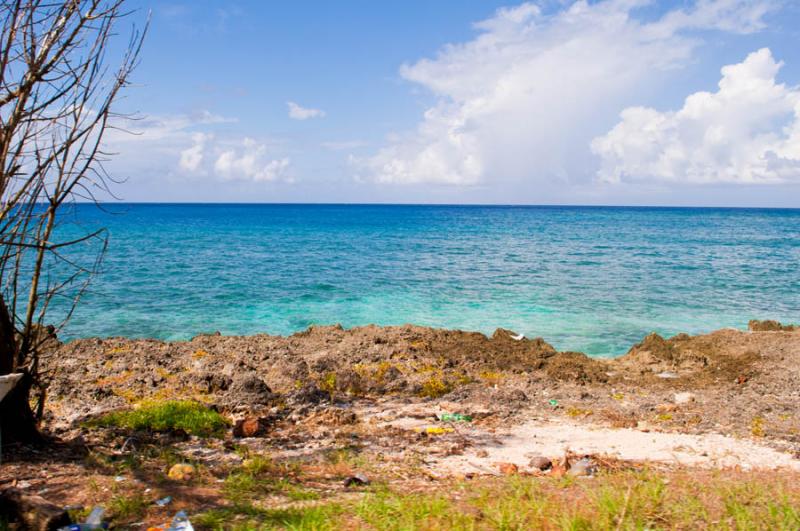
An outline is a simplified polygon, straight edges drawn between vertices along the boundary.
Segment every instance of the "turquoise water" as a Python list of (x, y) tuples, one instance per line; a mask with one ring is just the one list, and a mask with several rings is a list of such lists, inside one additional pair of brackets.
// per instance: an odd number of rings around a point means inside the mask
[(109, 227), (110, 242), (104, 266), (62, 335), (66, 337), (118, 336), (186, 339), (200, 332), (289, 334), (315, 324), (340, 323), (346, 327), (373, 323), (387, 325), (407, 323), (490, 332), (500, 326), (531, 336), (541, 336), (560, 349), (577, 350), (600, 356), (620, 355), (651, 330), (666, 334), (708, 331), (727, 326), (744, 327), (751, 317), (800, 322), (800, 210), (700, 209), (581, 207), (498, 207), (282, 205), (113, 205), (113, 216), (82, 205), (77, 216), (90, 225), (99, 223)]

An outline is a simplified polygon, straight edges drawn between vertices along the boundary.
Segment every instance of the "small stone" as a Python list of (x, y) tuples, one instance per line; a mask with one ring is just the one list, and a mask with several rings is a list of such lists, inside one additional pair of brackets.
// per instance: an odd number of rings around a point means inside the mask
[(552, 468), (552, 462), (549, 458), (542, 456), (536, 456), (530, 459), (529, 466), (530, 468), (542, 471), (548, 470)]
[(168, 472), (168, 477), (173, 480), (180, 481), (187, 481), (191, 480), (194, 475), (195, 471), (195, 467), (193, 465), (186, 463), (180, 463), (172, 466)]
[(682, 392), (674, 394), (674, 402), (677, 404), (687, 404), (695, 401), (695, 394), (688, 392)]
[(496, 464), (500, 472), (505, 475), (513, 475), (517, 474), (519, 470), (517, 465), (512, 463), (502, 462)]
[(233, 429), (233, 433), (234, 437), (260, 437), (265, 435), (269, 426), (267, 419), (250, 416), (236, 422)]
[(666, 413), (673, 412), (677, 410), (677, 405), (675, 404), (671, 404), (665, 403), (663, 404), (658, 404), (656, 407), (656, 411), (660, 413)]
[(485, 458), (489, 456), (489, 455), (488, 451), (487, 451), (483, 449), (476, 451), (475, 456), (479, 458)]

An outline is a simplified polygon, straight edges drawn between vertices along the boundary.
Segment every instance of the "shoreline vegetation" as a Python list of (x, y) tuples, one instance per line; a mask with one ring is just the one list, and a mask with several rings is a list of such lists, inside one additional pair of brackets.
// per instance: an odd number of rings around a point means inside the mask
[[(748, 331), (725, 329), (697, 336), (650, 334), (617, 359), (595, 359), (576, 352), (559, 352), (541, 338), (527, 338), (499, 328), (493, 335), (413, 326), (315, 327), (287, 337), (202, 335), (186, 341), (81, 338), (62, 344), (51, 336), (43, 365), (52, 374), (43, 428), (51, 442), (40, 447), (12, 446), (4, 449), (0, 488), (17, 511), (0, 506), (0, 529), (15, 528), (14, 518), (84, 519), (95, 505), (106, 509), (104, 519), (115, 528), (163, 527), (177, 511), (184, 510), (196, 529), (797, 529), (800, 519), (800, 327), (769, 321), (751, 321)], [(20, 516), (19, 507), (39, 506), (39, 516)]]

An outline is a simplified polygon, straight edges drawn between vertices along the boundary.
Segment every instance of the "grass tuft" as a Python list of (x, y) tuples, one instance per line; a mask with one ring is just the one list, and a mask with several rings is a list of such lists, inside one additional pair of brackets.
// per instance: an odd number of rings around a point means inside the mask
[(159, 432), (182, 430), (190, 434), (205, 437), (220, 435), (229, 424), (227, 420), (217, 412), (199, 403), (191, 401), (145, 401), (137, 408), (130, 410), (110, 413), (91, 422), (90, 425), (102, 427), (112, 427)]

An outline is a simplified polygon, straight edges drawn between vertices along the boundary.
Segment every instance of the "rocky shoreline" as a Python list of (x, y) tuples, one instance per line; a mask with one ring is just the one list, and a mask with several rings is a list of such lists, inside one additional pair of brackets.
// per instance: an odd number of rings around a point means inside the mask
[[(139, 496), (141, 518), (112, 511), (118, 524), (165, 517), (178, 506), (199, 517), (226, 511), (244, 519), (256, 508), (272, 511), (291, 501), (293, 488), (312, 489), (313, 495), (338, 504), (355, 488), (374, 482), (399, 490), (443, 488), (453, 481), (500, 475), (592, 475), (605, 471), (653, 468), (674, 474), (688, 468), (800, 474), (800, 328), (767, 321), (752, 321), (748, 331), (726, 329), (696, 336), (681, 334), (667, 339), (651, 333), (619, 359), (594, 359), (577, 352), (559, 352), (541, 338), (529, 339), (499, 328), (493, 335), (411, 326), (342, 328), (338, 326), (314, 327), (288, 337), (200, 335), (189, 341), (83, 339), (56, 346), (45, 362), (52, 378), (44, 427), (57, 441), (47, 449), (13, 448), (0, 474), (0, 487), (45, 496), (59, 507), (114, 503), (115, 496)], [(223, 428), (211, 437), (182, 429), (109, 424), (108, 417), (165, 405), (192, 404), (216, 417)], [(284, 482), (266, 498), (253, 495), (245, 512), (228, 483), (251, 468), (254, 456), (268, 456), (270, 481)], [(174, 498), (176, 504), (162, 508), (152, 500)], [(188, 466), (189, 473), (172, 474), (176, 465)]]
[[(55, 374), (49, 390), (51, 414), (48, 423), (54, 430), (65, 430), (82, 419), (148, 399), (190, 398), (209, 404), (232, 416), (255, 415), (287, 407), (302, 415), (311, 407), (388, 399), (434, 402), (440, 400), (491, 410), (496, 414), (512, 416), (530, 408), (577, 418), (584, 416), (632, 427), (660, 415), (662, 427), (696, 433), (713, 430), (743, 436), (751, 435), (753, 422), (768, 426), (763, 437), (798, 443), (796, 415), (800, 396), (800, 329), (766, 321), (751, 321), (749, 332), (727, 329), (697, 336), (682, 334), (666, 339), (651, 333), (619, 359), (596, 359), (577, 352), (559, 352), (544, 340), (523, 338), (510, 331), (498, 329), (491, 338), (479, 333), (434, 329), (416, 326), (386, 327), (368, 326), (345, 330), (338, 326), (314, 327), (288, 337), (261, 335), (245, 337), (202, 335), (181, 343), (117, 338), (76, 340), (61, 346), (49, 360)], [(662, 411), (679, 393), (688, 393), (703, 410), (701, 416), (679, 410)], [(578, 415), (578, 410), (592, 411), (593, 415)]]

